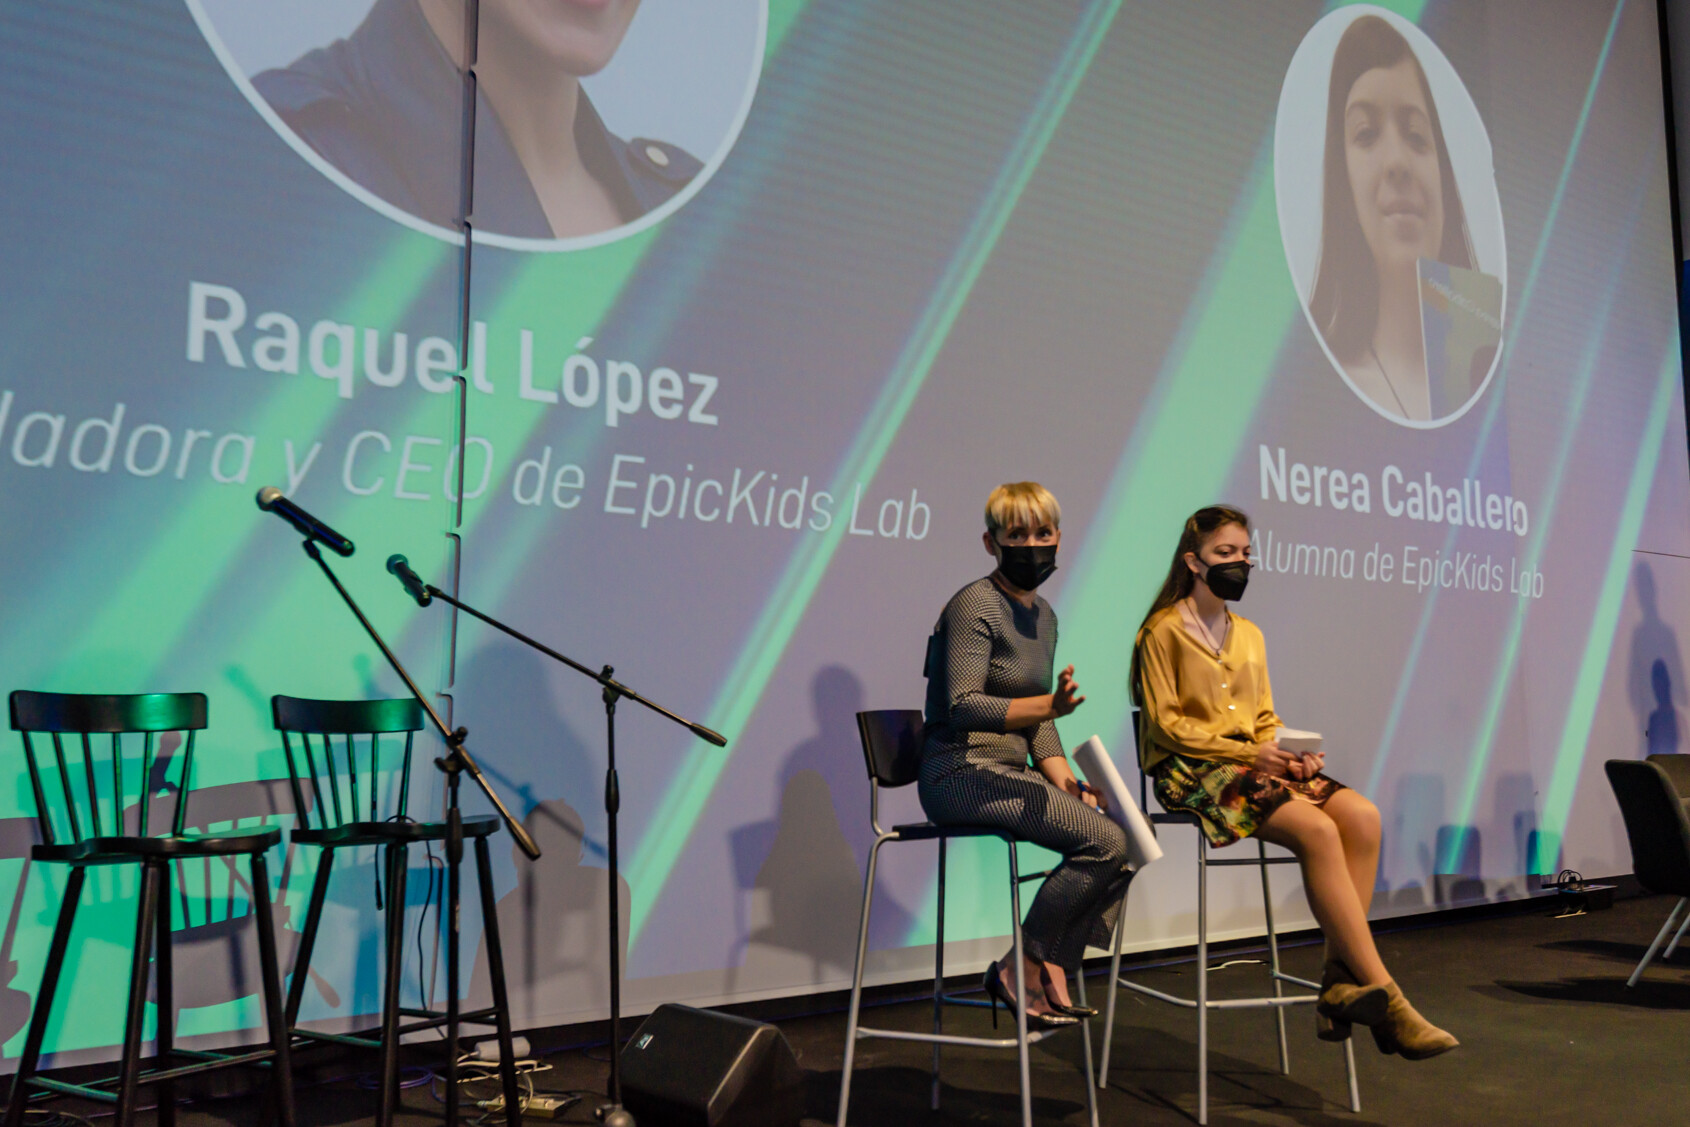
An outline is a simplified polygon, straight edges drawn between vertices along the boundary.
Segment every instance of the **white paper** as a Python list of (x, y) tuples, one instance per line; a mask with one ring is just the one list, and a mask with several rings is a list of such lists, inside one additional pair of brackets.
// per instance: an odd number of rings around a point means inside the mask
[(1307, 753), (1318, 752), (1321, 748), (1323, 740), (1321, 733), (1278, 727), (1276, 735), (1276, 742), (1282, 750), (1294, 753)]
[(1073, 757), (1089, 784), (1104, 792), (1108, 800), (1106, 814), (1120, 825), (1126, 834), (1129, 869), (1136, 872), (1164, 855), (1149, 822), (1138, 807), (1131, 793), (1098, 736), (1094, 735), (1074, 750)]

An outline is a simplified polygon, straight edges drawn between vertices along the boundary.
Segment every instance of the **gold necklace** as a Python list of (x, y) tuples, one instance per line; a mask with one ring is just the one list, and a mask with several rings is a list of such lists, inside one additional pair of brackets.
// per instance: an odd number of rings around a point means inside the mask
[(1223, 643), (1216, 641), (1214, 635), (1200, 614), (1194, 600), (1188, 596), (1187, 599), (1192, 619), (1198, 627), (1203, 636), (1202, 640), (1213, 652), (1218, 659), (1223, 649)]

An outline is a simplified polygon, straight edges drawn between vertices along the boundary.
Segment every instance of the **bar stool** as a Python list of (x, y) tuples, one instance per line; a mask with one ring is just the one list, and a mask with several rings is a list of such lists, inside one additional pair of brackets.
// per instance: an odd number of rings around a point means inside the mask
[[(1110, 981), (1118, 986), (1196, 1012), (1198, 1029), (1198, 1124), (1208, 1124), (1208, 1024), (1210, 1010), (1271, 1009), (1275, 1015), (1281, 1074), (1291, 1074), (1285, 1015), (1285, 1007), (1318, 1002), (1319, 983), (1285, 973), (1281, 969), (1269, 878), (1269, 865), (1298, 863), (1294, 855), (1268, 855), (1265, 843), (1258, 838), (1256, 857), (1210, 859), (1207, 839), (1195, 814), (1185, 813), (1147, 814), (1152, 825), (1187, 824), (1197, 829), (1198, 932), (1197, 941), (1197, 990), (1195, 999), (1173, 995), (1119, 976), (1125, 929), (1124, 914), (1118, 919), (1110, 967)], [(1257, 866), (1260, 874), (1270, 962), (1269, 973), (1273, 995), (1219, 1000), (1209, 998), (1207, 873), (1208, 867)], [(1106, 1005), (1104, 1043), (1098, 1072), (1100, 1086), (1106, 1086), (1118, 990), (1111, 989)], [(1360, 1100), (1351, 1038), (1343, 1041), (1351, 1112), (1360, 1112)], [(1140, 808), (1148, 812), (1146, 773), (1140, 772)], [(1285, 984), (1313, 990), (1315, 994), (1286, 994)], [(1135, 742), (1138, 747), (1139, 713), (1135, 707), (1132, 714)]]
[[(22, 1127), (32, 1101), (55, 1093), (114, 1104), (117, 1127), (134, 1123), (139, 1084), (157, 1085), (157, 1122), (163, 1127), (175, 1124), (175, 1079), (241, 1064), (270, 1069), (270, 1104), (284, 1127), (295, 1124), (289, 1041), (283, 1007), (264, 853), (281, 839), (276, 826), (195, 834), (186, 831), (196, 733), (207, 727), (207, 699), (198, 693), (109, 696), (14, 691), (10, 696), (11, 727), (22, 735), (41, 842), (30, 852), (33, 862), (69, 865), (70, 872), (6, 1112), (6, 1127)], [(269, 1047), (231, 1053), (188, 1050), (173, 1046), (172, 863), (187, 859), (248, 857)], [(141, 866), (138, 913), (119, 1073), (116, 1077), (77, 1085), (36, 1074), (88, 867), (126, 864)], [(185, 735), (171, 821), (166, 832), (151, 833), (150, 808), (167, 764), (158, 761), (160, 733)], [(156, 1063), (161, 1066), (144, 1072), (141, 1058), (150, 963), (156, 983)], [(42, 770), (32, 735), (50, 735), (54, 772)], [(139, 755), (124, 747), (124, 735), (142, 735)], [(194, 1063), (162, 1068), (174, 1056)], [(139, 767), (125, 786), (125, 763)], [(132, 803), (135, 810), (133, 835), (127, 813)]]
[[(901, 787), (917, 781), (922, 751), (924, 718), (919, 710), (859, 711), (857, 718), (871, 789), (871, 822), (875, 835), (867, 868), (849, 1012), (837, 1127), (846, 1127), (856, 1043), (871, 1037), (933, 1044), (931, 1108), (937, 1111), (940, 1101), (939, 1068), (943, 1044), (1018, 1050), (1022, 1127), (1032, 1127), (1029, 1047), (1063, 1031), (1047, 1030), (1028, 1031), (1025, 1007), (1026, 989), (1021, 927), (1020, 884), (1048, 877), (1048, 871), (1022, 875), (1018, 870), (1017, 837), (997, 828), (980, 826), (938, 826), (928, 822), (882, 827), (878, 820), (879, 789)], [(1007, 846), (1017, 998), (1015, 1038), (967, 1037), (943, 1032), (943, 1009), (946, 1004), (990, 1008), (991, 1002), (946, 995), (943, 986), (946, 851), (951, 838), (996, 837)], [(880, 849), (889, 842), (938, 841), (938, 892), (932, 1033), (861, 1027), (859, 1017), (877, 860)], [(1081, 1021), (1090, 1125), (1097, 1127), (1098, 1117), (1089, 1022)], [(1086, 1002), (1084, 974), (1076, 975), (1079, 1005)]]
[[(290, 840), (320, 849), (309, 905), (296, 956), (284, 1012), (292, 1036), (316, 1043), (333, 1043), (380, 1051), (380, 1090), (376, 1123), (388, 1127), (397, 1111), (400, 1096), (398, 1054), (403, 1035), (446, 1025), (454, 1014), (460, 1022), (493, 1027), (500, 1046), (499, 1070), (504, 1098), (504, 1118), (509, 1127), (520, 1124), (522, 1107), (516, 1075), (488, 839), (502, 827), (497, 816), (465, 816), (462, 821), (464, 839), (473, 842), (484, 924), (493, 1006), (483, 1009), (458, 1013), (459, 950), (447, 941), (447, 1012), (400, 1005), (408, 845), (445, 841), (446, 823), (416, 821), (407, 815), (413, 738), (423, 726), (422, 707), (412, 698), (371, 700), (312, 700), (279, 695), (272, 697), (274, 726), (282, 735), (297, 819)], [(319, 1032), (296, 1027), (337, 849), (376, 847), (386, 849), (383, 1005), (378, 1038)], [(404, 736), (387, 744), (392, 750), (384, 771), (381, 735)], [(447, 1083), (453, 1085), (457, 1061), (447, 1062)], [(356, 737), (367, 737), (361, 751)], [(342, 762), (337, 768), (336, 739)], [(313, 801), (306, 800), (307, 780)]]

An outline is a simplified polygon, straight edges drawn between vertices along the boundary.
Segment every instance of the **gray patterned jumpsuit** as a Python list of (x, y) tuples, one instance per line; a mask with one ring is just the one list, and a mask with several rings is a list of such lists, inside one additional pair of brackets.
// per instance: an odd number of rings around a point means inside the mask
[(1107, 947), (1126, 883), (1130, 882), (1123, 831), (1109, 818), (1051, 783), (1030, 762), (1065, 754), (1053, 722), (1008, 732), (1003, 727), (1010, 700), (1052, 692), (1057, 628), (1055, 612), (1041, 596), (1029, 608), (1010, 598), (988, 576), (965, 587), (949, 600), (928, 646), (925, 744), (918, 789), (924, 811), (935, 824), (985, 825), (1007, 830), (1022, 839), (1061, 853), (1064, 860), (1045, 881), (1027, 912), (1023, 927), (1024, 948), (1028, 957), (1076, 971), (1088, 945)]

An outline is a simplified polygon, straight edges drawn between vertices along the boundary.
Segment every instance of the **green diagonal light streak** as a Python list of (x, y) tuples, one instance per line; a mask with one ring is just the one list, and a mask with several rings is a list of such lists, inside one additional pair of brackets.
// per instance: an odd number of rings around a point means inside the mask
[(1559, 865), (1560, 844), (1571, 810), (1627, 586), (1628, 563), (1641, 530), (1669, 418), (1673, 391), (1682, 377), (1682, 357), (1678, 337), (1675, 333), (1663, 361), (1639, 446), (1573, 688), (1545, 799), (1542, 827), (1532, 862), (1534, 872), (1549, 872)]
[[(553, 374), (581, 336), (597, 337), (638, 269), (657, 246), (661, 226), (615, 244), (570, 256), (536, 256), (495, 300), (488, 318), (491, 332), (516, 326), (547, 325), (547, 336), (565, 342), (558, 356), (547, 359), (540, 355), (547, 342), (536, 332), (535, 383), (555, 390)], [(751, 184), (759, 183), (813, 103), (819, 83), (813, 79), (765, 114), (757, 148), (734, 155), (741, 187), (735, 195), (717, 203), (710, 230), (692, 235), (685, 261), (665, 279), (656, 309), (641, 308), (633, 345), (664, 339), (697, 282), (717, 259), (756, 200)], [(491, 440), (497, 450), (525, 452), (536, 441), (553, 447), (558, 463), (582, 463), (614, 437), (591, 410), (523, 404), (530, 410), (479, 410), (480, 393), (470, 394), (471, 434)], [(484, 556), (476, 536), (485, 520), (496, 512), (491, 496), (466, 504), (462, 535), (466, 552), (485, 560), (472, 568), (478, 591), (504, 593), (556, 529), (545, 520), (532, 519), (500, 531), (496, 546)], [(764, 55), (765, 74), (811, 0), (770, 0)], [(512, 336), (496, 336), (490, 343), (489, 369), (504, 371), (506, 383), (514, 381), (517, 366)], [(718, 179), (711, 191), (720, 192), (727, 181)]]
[[(1299, 319), (1299, 302), (1284, 261), (1273, 179), (1273, 128), (1270, 123), (1183, 322), (1145, 400), (1099, 507), (1098, 527), (1088, 533), (1063, 592), (1064, 664), (1073, 663), (1091, 688), (1085, 708), (1057, 724), (1068, 744), (1097, 733), (1112, 747), (1129, 733), (1130, 702), (1125, 692), (1132, 639), (1167, 564), (1157, 551), (1144, 551), (1145, 529), (1175, 530), (1192, 510), (1215, 500), (1233, 474), (1234, 460), (1191, 457), (1191, 436), (1202, 433), (1205, 449), (1238, 451), (1290, 331)], [(1409, 1), (1385, 5), (1413, 22), (1419, 19), (1425, 3)], [(1176, 475), (1162, 469), (1178, 465)]]
[[(1122, 0), (1099, 0), (1078, 26), (897, 360), (882, 390), (836, 472), (832, 491), (842, 501), (859, 482), (866, 487), (872, 480), (1063, 117), (1121, 5)], [(710, 726), (734, 734), (752, 714), (845, 533), (843, 512), (828, 529), (797, 547), (708, 712)], [(684, 845), (693, 830), (731, 756), (730, 750), (709, 748), (693, 756), (660, 801), (627, 869), (631, 893), (629, 945), (635, 945)]]
[[(204, 601), (226, 577), (240, 553), (230, 544), (210, 581), (189, 592), (180, 587), (182, 544), (230, 543), (226, 507), (231, 487), (202, 480), (187, 500), (176, 507), (168, 526), (152, 537), (144, 555), (123, 567), (123, 580), (105, 597), (104, 610), (89, 621), (62, 649), (70, 654), (103, 648), (118, 638), (139, 664), (117, 676), (124, 679), (150, 676), (155, 662), (172, 649), (201, 618)], [(353, 324), (385, 324), (412, 304), (449, 247), (407, 233), (397, 236), (388, 252), (341, 306)], [(273, 390), (261, 396), (229, 430), (259, 433), (259, 422), (281, 418), (294, 427), (313, 433), (328, 422), (340, 405), (329, 384), (307, 373), (295, 376), (231, 370), (229, 379), (278, 381)], [(21, 620), (14, 621), (0, 654), (0, 668), (14, 669), (34, 653), (40, 638), (58, 636), (63, 627), (54, 621), (62, 606), (79, 604), (87, 588), (104, 589), (103, 583), (90, 583), (80, 569), (71, 569), (54, 586), (17, 609)], [(86, 552), (72, 551), (73, 558), (103, 558), (91, 543)], [(256, 519), (243, 536), (259, 535), (261, 527)], [(157, 599), (160, 590), (173, 591), (175, 599)]]
[[(1273, 177), (1273, 127), (1269, 124), (1193, 298), (1133, 426), (1066, 584), (1057, 595), (1064, 622), (1061, 661), (1073, 664), (1088, 693), (1087, 706), (1057, 724), (1066, 746), (1097, 733), (1120, 759), (1119, 742), (1128, 736), (1130, 705), (1126, 692), (1132, 638), (1165, 566), (1157, 553), (1144, 551), (1144, 529), (1176, 528), (1194, 508), (1211, 502), (1232, 476), (1233, 460), (1191, 458), (1191, 435), (1202, 433), (1205, 449), (1236, 450), (1247, 430), (1300, 308), (1283, 256)], [(936, 904), (935, 882), (906, 939), (906, 946), (933, 942)], [(1410, 0), (1385, 6), (1417, 21), (1425, 3)], [(957, 936), (970, 935), (953, 910), (946, 926)], [(992, 933), (1001, 932), (1001, 911), (994, 904), (987, 924)], [(954, 857), (965, 860), (969, 851), (960, 847)]]
[[(1468, 759), (1468, 770), (1450, 823), (1455, 829), (1446, 839), (1443, 856), (1438, 859), (1438, 872), (1453, 872), (1463, 854), (1471, 820), (1488, 767), (1507, 694), (1517, 663), (1531, 600), (1520, 599), (1513, 608), (1482, 717)], [(1582, 408), (1594, 378), (1603, 333), (1599, 330), (1587, 345), (1564, 419), (1555, 459), (1524, 558), (1526, 567), (1536, 570), (1553, 523), (1570, 452), (1581, 425)], [(1595, 68), (1554, 201), (1556, 210), (1563, 201), (1568, 176), (1615, 39), (1625, 0), (1618, 1)], [(1624, 272), (1624, 255), (1617, 256), (1597, 324), (1606, 323)], [(1541, 259), (1534, 262), (1533, 283), (1540, 275)], [(1631, 231), (1634, 237), (1638, 218), (1634, 208)], [(1499, 395), (1493, 402), (1493, 412), (1502, 401)]]
[[(1582, 416), (1607, 339), (1606, 331), (1626, 265), (1623, 255), (1617, 260), (1605, 292), (1597, 323), (1604, 328), (1591, 336), (1580, 359), (1574, 385), (1566, 407), (1566, 418), (1533, 528), (1522, 556), (1524, 572), (1536, 572), (1549, 539), (1573, 449), (1580, 432)], [(1438, 872), (1455, 873), (1485, 776), (1512, 673), (1518, 661), (1530, 600), (1520, 597), (1512, 611), (1500, 651), (1497, 674), (1468, 761), (1468, 768), (1452, 823), (1457, 830), (1448, 837)]]
[[(1565, 157), (1513, 317), (1509, 320), (1509, 339), (1502, 352), (1502, 366), (1495, 381), (1466, 475), (1473, 477), (1506, 400), (1503, 393), (1511, 368), (1515, 342), (1519, 339), (1526, 314), (1530, 310), (1572, 174), (1617, 29), (1624, 0), (1619, 0), (1595, 65)], [(1425, 603), (1396, 688), (1370, 772), (1367, 793), (1376, 793), (1410, 697), (1414, 677), (1439, 599), (1439, 591), (1434, 589)], [(1445, 537), (1444, 552), (1452, 550), (1457, 532), (1452, 529)]]

